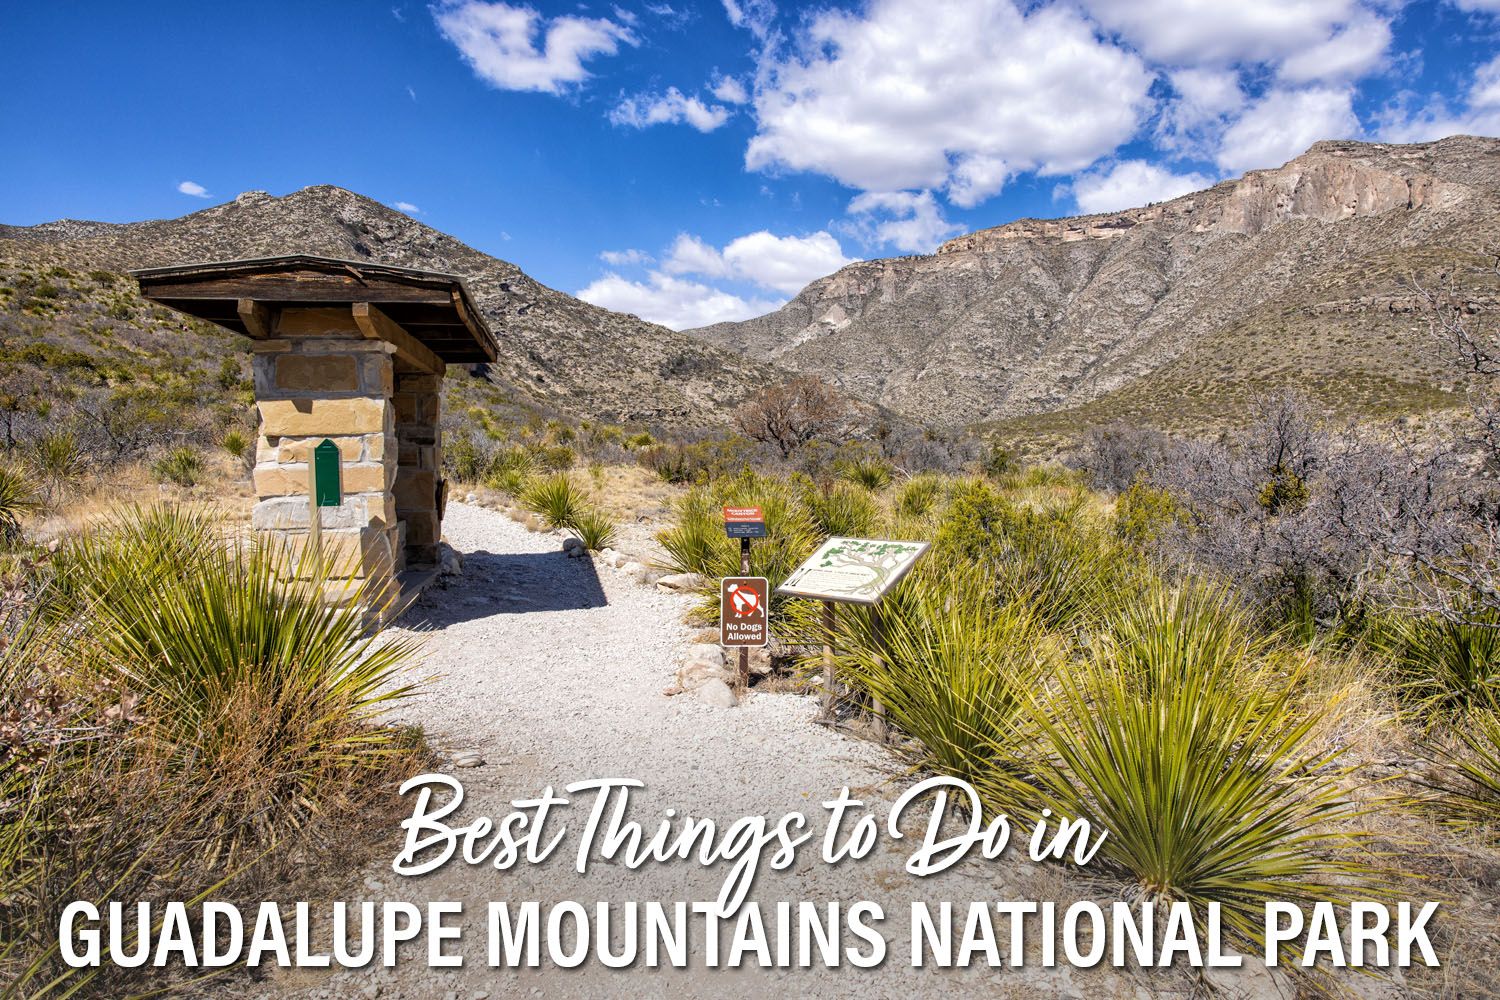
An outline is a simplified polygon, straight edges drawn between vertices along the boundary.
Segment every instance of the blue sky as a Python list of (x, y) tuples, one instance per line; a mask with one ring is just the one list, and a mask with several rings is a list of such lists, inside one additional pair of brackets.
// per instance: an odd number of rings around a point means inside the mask
[(893, 0), (805, 5), (756, 0), (520, 4), (479, 0), (287, 3), (7, 3), (0, 12), (0, 109), (6, 135), (0, 162), (0, 222), (25, 225), (64, 217), (124, 221), (180, 215), (255, 188), (282, 195), (311, 184), (336, 183), (401, 209), (570, 293), (679, 328), (768, 312), (810, 280), (855, 259), (928, 251), (951, 235), (1020, 218), (1112, 210), (1173, 196), (1253, 168), (1277, 166), (1320, 137), (1416, 142), (1458, 132), (1500, 135), (1500, 0), (1046, 0)]

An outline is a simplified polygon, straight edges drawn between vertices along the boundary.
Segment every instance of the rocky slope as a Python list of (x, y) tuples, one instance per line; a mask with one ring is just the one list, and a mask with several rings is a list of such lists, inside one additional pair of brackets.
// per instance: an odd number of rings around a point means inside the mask
[(231, 202), (175, 219), (123, 224), (62, 221), (27, 228), (0, 226), (0, 265), (37, 274), (49, 267), (117, 272), (156, 265), (301, 252), (356, 260), (364, 259), (454, 273), (466, 278), (500, 342), (501, 356), (485, 375), (523, 405), (576, 417), (677, 429), (725, 423), (727, 409), (766, 378), (764, 367), (665, 328), (585, 303), (534, 281), (513, 264), (489, 256), (370, 199), (336, 187), (318, 185), (281, 197), (250, 191)]
[[(752, 320), (689, 331), (714, 345), (824, 375), (858, 394), (947, 425), (998, 422), (1015, 431), (1073, 431), (1118, 417), (1182, 429), (1219, 425), (1253, 394), (1282, 386), (1297, 386), (1321, 398), (1330, 410), (1357, 413), (1407, 412), (1452, 401), (1425, 341), (1426, 319), (1409, 279), (1436, 283), (1440, 271), (1482, 264), (1484, 251), (1500, 245), (1500, 140), (1460, 136), (1417, 146), (1324, 141), (1279, 169), (1259, 171), (1171, 201), (1123, 212), (1049, 221), (1024, 220), (951, 240), (932, 255), (862, 262), (813, 283), (778, 312)], [(1470, 285), (1481, 307), (1500, 290)]]

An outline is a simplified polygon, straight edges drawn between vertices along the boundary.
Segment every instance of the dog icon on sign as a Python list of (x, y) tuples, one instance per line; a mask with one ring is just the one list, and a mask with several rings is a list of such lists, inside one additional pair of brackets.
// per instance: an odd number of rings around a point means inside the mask
[(758, 613), (761, 607), (759, 594), (753, 589), (735, 584), (730, 584), (728, 589), (731, 596), (731, 601), (736, 617), (744, 617)]

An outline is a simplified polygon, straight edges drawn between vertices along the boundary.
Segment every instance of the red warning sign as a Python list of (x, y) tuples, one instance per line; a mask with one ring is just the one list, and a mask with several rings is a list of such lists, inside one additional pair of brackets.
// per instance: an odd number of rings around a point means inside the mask
[(721, 581), (721, 645), (728, 647), (762, 647), (768, 645), (769, 591), (766, 577), (728, 577)]

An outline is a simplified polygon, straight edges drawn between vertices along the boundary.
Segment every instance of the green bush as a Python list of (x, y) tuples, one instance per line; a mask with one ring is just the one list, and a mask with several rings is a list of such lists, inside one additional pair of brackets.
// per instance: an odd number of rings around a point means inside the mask
[(893, 479), (893, 471), (890, 465), (883, 461), (871, 459), (852, 459), (835, 464), (838, 478), (873, 492), (880, 492), (890, 485)]
[(190, 487), (196, 485), (204, 474), (204, 465), (202, 457), (197, 450), (187, 446), (180, 446), (174, 448), (166, 455), (153, 464), (153, 472), (160, 480), (170, 482), (183, 487)]
[(23, 472), (17, 467), (0, 464), (0, 546), (9, 546), (19, 540), (22, 534), (22, 519), (37, 508), (39, 504), (34, 489)]
[(1035, 719), (1043, 737), (1033, 776), (1021, 780), (1003, 770), (983, 783), (989, 800), (1020, 811), (1047, 807), (1057, 816), (1085, 819), (1108, 835), (1095, 862), (1129, 877), (1147, 900), (1188, 902), (1201, 912), (1208, 903), (1221, 903), (1225, 925), (1242, 940), (1261, 941), (1265, 901), (1348, 900), (1377, 890), (1382, 878), (1354, 850), (1364, 839), (1345, 824), (1360, 812), (1343, 791), (1334, 755), (1315, 748), (1316, 714), (1300, 715), (1295, 700), (1296, 683), (1261, 662), (1244, 658), (1238, 623), (1213, 622), (1213, 592), (1189, 599), (1162, 597), (1144, 607), (1133, 632), (1103, 639), (1085, 660), (1058, 674), (1051, 694)]
[(1500, 694), (1500, 617), (1490, 613), (1471, 623), (1452, 622), (1436, 616), (1392, 615), (1374, 623), (1369, 632), (1370, 645), (1394, 666), (1401, 700), (1425, 723), (1432, 724), (1474, 711), (1488, 709)]
[(1493, 703), (1482, 711), (1474, 713), (1456, 732), (1453, 741), (1428, 746), (1424, 754), (1435, 768), (1423, 782), (1433, 794), (1430, 804), (1438, 810), (1444, 822), (1462, 829), (1488, 830), (1493, 841), (1500, 832), (1500, 704)]
[(230, 430), (223, 437), (221, 444), (226, 453), (237, 459), (244, 461), (251, 456), (251, 444), (247, 436), (238, 430)]
[(449, 478), (460, 483), (478, 483), (486, 472), (488, 464), (485, 456), (468, 433), (460, 433), (450, 436), (444, 444), (442, 458), (445, 470)]
[(1000, 478), (1014, 473), (1020, 469), (1020, 464), (1014, 452), (997, 442), (992, 442), (984, 456), (982, 463), (982, 470), (985, 475), (994, 478)]
[(519, 498), (523, 507), (541, 517), (547, 527), (554, 530), (571, 526), (575, 520), (587, 507), (587, 499), (582, 490), (565, 473), (556, 473), (550, 476), (536, 480), (526, 486)]
[(912, 477), (902, 484), (896, 495), (895, 508), (896, 513), (904, 517), (917, 518), (925, 517), (934, 510), (942, 497), (944, 484), (940, 477), (927, 474)]
[(569, 526), (588, 550), (597, 552), (611, 545), (617, 532), (617, 524), (603, 512), (594, 508), (588, 508), (576, 514)]
[(841, 483), (822, 488), (810, 487), (803, 492), (803, 499), (808, 512), (820, 533), (825, 536), (867, 537), (875, 533), (880, 517), (880, 509), (866, 489)]
[(1186, 511), (1173, 495), (1167, 491), (1150, 486), (1144, 479), (1137, 477), (1119, 497), (1116, 503), (1114, 527), (1116, 535), (1124, 541), (1137, 546), (1146, 546), (1162, 537), (1170, 529), (1186, 520)]
[(885, 706), (888, 720), (921, 744), (920, 762), (924, 766), (971, 781), (991, 778), (996, 768), (1010, 769), (1025, 739), (1026, 709), (1031, 688), (1060, 667), (1055, 645), (1047, 643), (1035, 619), (1024, 606), (1012, 604), (997, 609), (992, 602), (993, 582), (969, 568), (927, 570), (924, 566), (886, 596), (879, 607), (879, 628), (872, 612), (854, 607), (840, 609), (837, 645), (845, 651), (837, 663), (842, 676)]

